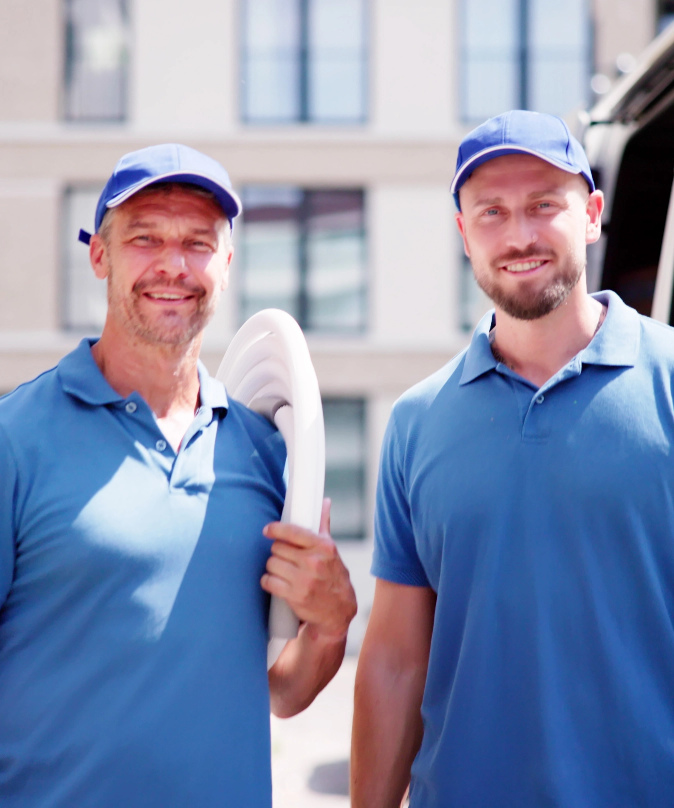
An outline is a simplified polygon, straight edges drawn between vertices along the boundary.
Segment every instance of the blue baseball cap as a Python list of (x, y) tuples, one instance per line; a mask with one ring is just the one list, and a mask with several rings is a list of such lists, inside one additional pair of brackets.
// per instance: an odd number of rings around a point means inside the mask
[(586, 154), (581, 145), (571, 134), (565, 122), (560, 118), (549, 114), (520, 110), (512, 110), (488, 120), (469, 133), (462, 141), (459, 148), (455, 174), (451, 187), (457, 207), (460, 211), (459, 190), (477, 167), (494, 158), (510, 154), (528, 154), (539, 158), (569, 173), (582, 175), (592, 191), (596, 189)]
[[(106, 211), (121, 204), (142, 189), (156, 183), (165, 182), (190, 183), (212, 192), (230, 221), (242, 211), (241, 201), (233, 190), (227, 171), (217, 161), (194, 149), (180, 144), (162, 144), (149, 147), (124, 155), (118, 162), (99, 198), (95, 215), (95, 231), (98, 232)], [(92, 235), (80, 229), (79, 240), (88, 244)]]

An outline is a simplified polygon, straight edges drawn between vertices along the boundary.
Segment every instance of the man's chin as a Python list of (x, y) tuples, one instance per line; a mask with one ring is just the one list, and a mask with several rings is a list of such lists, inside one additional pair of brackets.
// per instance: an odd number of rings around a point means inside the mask
[(509, 295), (499, 289), (484, 290), (492, 300), (496, 307), (515, 319), (526, 321), (536, 320), (546, 316), (559, 307), (568, 298), (580, 279), (580, 275), (572, 281), (567, 280), (558, 282), (539, 291), (521, 292), (517, 295)]

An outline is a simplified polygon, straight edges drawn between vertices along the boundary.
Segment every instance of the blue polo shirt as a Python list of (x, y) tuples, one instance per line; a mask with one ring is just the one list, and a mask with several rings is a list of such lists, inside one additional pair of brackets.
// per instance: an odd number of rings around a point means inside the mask
[(122, 398), (105, 382), (85, 341), (53, 369), (0, 400), (0, 804), (5, 808), (77, 808), (249, 806), (271, 806), (269, 708), (266, 657), (268, 600), (259, 584), (270, 549), (261, 527), (281, 514), (285, 448), (279, 435), (262, 417), (227, 399), (223, 386), (199, 367), (201, 406), (177, 453), (168, 445), (149, 407), (138, 393)]
[(374, 575), (393, 582), (431, 588), (438, 594), (423, 709), (424, 737), (412, 770), (411, 805), (415, 808), (481, 807), (670, 808), (674, 799), (674, 330), (637, 314), (612, 293), (600, 293), (609, 310), (602, 326), (589, 345), (539, 389), (494, 359), (488, 337), (493, 314), (482, 319), (467, 350), (434, 375), (406, 393), (395, 405), (383, 448), (377, 503)]

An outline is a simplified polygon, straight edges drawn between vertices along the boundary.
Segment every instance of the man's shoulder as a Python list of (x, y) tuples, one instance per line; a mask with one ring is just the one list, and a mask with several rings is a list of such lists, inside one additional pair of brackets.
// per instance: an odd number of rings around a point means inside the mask
[(433, 407), (439, 396), (458, 389), (461, 380), (467, 347), (432, 374), (417, 383), (403, 393), (394, 404), (394, 412), (398, 418), (404, 417), (408, 418), (423, 417), (428, 410)]
[(252, 435), (265, 439), (278, 431), (276, 426), (264, 416), (253, 410), (235, 399), (228, 398), (227, 408), (229, 412), (227, 416), (230, 420), (235, 420), (240, 423), (241, 427)]
[(286, 449), (284, 440), (275, 424), (262, 415), (256, 412), (235, 399), (228, 398), (227, 409), (227, 415), (223, 422), (224, 430), (234, 427), (238, 431), (239, 437), (244, 434), (260, 454), (268, 460), (283, 465), (286, 454)]
[(34, 408), (39, 407), (45, 396), (51, 393), (58, 384), (57, 377), (57, 365), (42, 372), (36, 377), (20, 384), (13, 390), (0, 397), (0, 423), (17, 415), (24, 419), (35, 412)]
[(674, 327), (651, 318), (645, 315), (638, 315), (644, 347), (655, 356), (665, 358), (674, 359)]

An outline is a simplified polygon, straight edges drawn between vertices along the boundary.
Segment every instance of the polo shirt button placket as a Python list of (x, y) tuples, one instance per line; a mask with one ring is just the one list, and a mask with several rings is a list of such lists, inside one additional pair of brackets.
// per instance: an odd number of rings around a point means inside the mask
[(125, 405), (126, 412), (129, 414), (133, 414), (137, 409), (137, 405), (135, 402), (131, 401)]
[(541, 394), (535, 399), (536, 403), (537, 404), (541, 405), (544, 401), (545, 397), (543, 394)]

